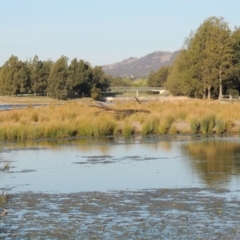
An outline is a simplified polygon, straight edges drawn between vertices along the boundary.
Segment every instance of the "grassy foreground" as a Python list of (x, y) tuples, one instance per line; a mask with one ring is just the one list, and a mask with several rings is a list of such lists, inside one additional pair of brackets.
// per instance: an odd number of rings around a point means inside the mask
[(129, 136), (133, 134), (140, 134), (144, 135), (153, 134), (202, 133), (202, 134), (215, 133), (219, 134), (224, 133), (239, 133), (239, 129), (238, 121), (240, 121), (240, 103), (222, 103), (218, 101), (188, 100), (189, 101), (155, 102), (147, 102), (140, 105), (136, 101), (120, 103), (115, 103), (114, 108), (121, 109), (143, 109), (150, 110), (152, 113), (136, 113), (123, 119), (115, 119), (111, 112), (102, 111), (98, 114), (95, 113), (101, 110), (90, 106), (88, 101), (70, 101), (66, 102), (62, 105), (52, 105), (35, 108), (30, 106), (25, 109), (16, 109), (8, 111), (0, 111), (0, 140), (20, 140), (46, 138), (58, 138), (84, 136), (108, 136), (120, 134), (125, 136)]

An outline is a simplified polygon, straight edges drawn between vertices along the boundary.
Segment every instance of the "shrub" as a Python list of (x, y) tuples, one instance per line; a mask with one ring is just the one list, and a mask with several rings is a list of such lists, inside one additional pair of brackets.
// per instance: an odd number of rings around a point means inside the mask
[(102, 92), (100, 88), (94, 87), (91, 89), (91, 99), (92, 97), (95, 101), (96, 100), (101, 96)]

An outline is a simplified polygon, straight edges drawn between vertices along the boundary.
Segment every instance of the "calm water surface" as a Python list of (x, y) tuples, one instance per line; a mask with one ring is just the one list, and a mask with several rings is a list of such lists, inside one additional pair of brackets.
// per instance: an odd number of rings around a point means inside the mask
[(0, 111), (9, 110), (13, 109), (26, 108), (30, 106), (35, 107), (43, 106), (47, 106), (49, 104), (27, 104), (29, 105), (25, 104), (0, 104)]
[(11, 161), (9, 172), (2, 172), (0, 176), (0, 188), (6, 189), (10, 192), (20, 192), (27, 191), (57, 193), (66, 193), (88, 191), (131, 190), (169, 188), (191, 188), (195, 187), (204, 188), (209, 187), (229, 189), (239, 196), (240, 184), (240, 139), (237, 137), (204, 137), (178, 136), (172, 137), (164, 136), (166, 137), (134, 138), (128, 140), (120, 139), (103, 139), (94, 141), (89, 139), (66, 140), (57, 142), (49, 141), (39, 141), (23, 143), (1, 143), (1, 164), (3, 165), (5, 161)]

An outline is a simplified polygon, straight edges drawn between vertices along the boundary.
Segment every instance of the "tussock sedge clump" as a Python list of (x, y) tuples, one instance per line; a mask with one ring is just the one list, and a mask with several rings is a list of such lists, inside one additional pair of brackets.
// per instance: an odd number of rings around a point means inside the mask
[[(4, 193), (4, 191), (2, 191), (2, 193), (0, 195), (0, 206), (2, 207), (3, 206), (9, 201), (10, 197), (8, 194)], [(1, 214), (2, 216), (4, 215), (2, 214)]]
[(194, 134), (198, 133), (200, 126), (200, 124), (198, 120), (194, 118), (195, 119), (192, 119), (190, 123), (191, 125), (191, 133)]
[(122, 132), (122, 134), (125, 135), (123, 136), (127, 138), (134, 134), (134, 128), (129, 122), (125, 122)]
[(225, 132), (224, 121), (221, 119), (217, 119), (216, 122), (216, 132), (217, 134), (221, 134)]
[(165, 134), (169, 133), (170, 127), (171, 129), (171, 124), (173, 123), (174, 119), (172, 116), (165, 116), (165, 117), (161, 119), (157, 130), (157, 134)]
[(157, 133), (158, 127), (159, 129), (160, 119), (158, 117), (154, 116), (155, 117), (149, 118), (143, 123), (142, 131), (142, 135), (146, 135), (153, 134)]
[[(195, 133), (209, 134), (214, 133), (219, 134), (231, 132), (232, 133), (240, 134), (240, 103), (231, 103), (223, 104), (219, 101), (189, 100), (185, 102), (172, 101), (174, 102), (143, 102), (139, 105), (136, 101), (120, 102), (114, 103), (113, 107), (120, 110), (133, 109), (143, 109), (150, 112), (135, 112), (130, 115), (124, 116), (121, 118), (116, 118), (113, 112), (102, 109), (91, 107), (88, 103), (81, 101), (70, 101), (60, 105), (52, 105), (35, 108), (30, 106), (24, 109), (16, 109), (0, 112), (0, 140), (21, 140), (45, 138), (63, 138), (68, 137), (91, 136), (97, 137), (121, 134), (127, 137), (132, 135), (141, 133), (142, 135), (157, 134), (175, 134), (179, 132), (197, 134)], [(179, 123), (183, 123), (189, 126), (189, 132), (184, 132)]]
[(203, 134), (212, 133), (213, 129), (215, 125), (215, 115), (211, 114), (212, 115), (209, 115), (203, 118), (201, 122), (201, 127), (200, 125), (201, 133)]

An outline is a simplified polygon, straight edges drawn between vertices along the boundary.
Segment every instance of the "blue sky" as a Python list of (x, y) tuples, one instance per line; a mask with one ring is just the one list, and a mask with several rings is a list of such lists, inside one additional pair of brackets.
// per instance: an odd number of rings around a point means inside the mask
[(12, 54), (17, 56), (23, 61), (31, 58), (36, 54), (42, 60), (52, 59), (54, 61), (58, 59), (61, 55), (66, 55), (71, 61), (74, 57), (88, 61), (92, 66), (108, 64), (121, 61), (130, 57), (141, 57), (155, 51), (174, 51), (181, 48), (185, 39), (189, 34), (191, 30), (196, 30), (205, 19), (212, 16), (223, 17), (229, 24), (232, 30), (235, 26), (240, 26), (240, 19), (239, 14), (240, 4), (240, 0), (119, 0), (4, 0), (0, 0), (0, 27), (1, 31), (0, 40), (0, 65), (4, 64)]

